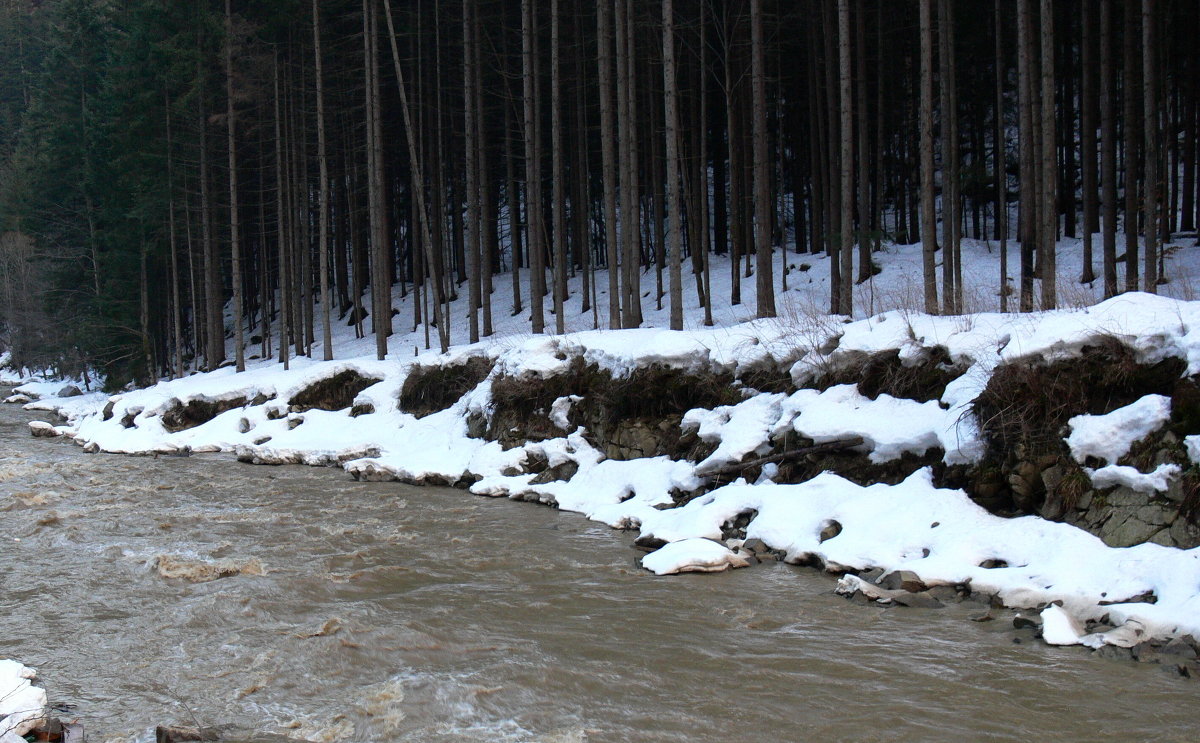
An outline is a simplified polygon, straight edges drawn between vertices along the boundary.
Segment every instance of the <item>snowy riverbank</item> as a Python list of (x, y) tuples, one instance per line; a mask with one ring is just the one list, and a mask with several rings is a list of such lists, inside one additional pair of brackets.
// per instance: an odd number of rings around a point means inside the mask
[[(474, 494), (538, 500), (617, 527), (639, 529), (643, 543), (666, 544), (642, 561), (655, 574), (746, 565), (745, 541), (756, 540), (793, 562), (817, 562), (834, 571), (910, 571), (927, 586), (957, 585), (997, 597), (1010, 607), (1037, 608), (1059, 601), (1072, 616), (1116, 624), (1114, 632), (1080, 637), (1056, 633), (1054, 641), (1127, 645), (1150, 636), (1200, 635), (1200, 548), (1186, 550), (1150, 543), (1115, 549), (1081, 528), (1032, 516), (1005, 518), (990, 514), (960, 490), (936, 486), (930, 467), (921, 467), (897, 484), (860, 485), (830, 472), (796, 483), (773, 483), (774, 464), (765, 464), (754, 481), (722, 482), (709, 474), (769, 452), (780, 435), (789, 432), (815, 444), (861, 438), (855, 449), (873, 464), (940, 452), (945, 464), (969, 464), (983, 457), (987, 444), (970, 407), (999, 366), (1014, 361), (1070, 359), (1101, 338), (1118, 339), (1145, 364), (1180, 358), (1187, 377), (1200, 373), (1200, 304), (1130, 293), (1091, 308), (1031, 315), (995, 314), (942, 317), (895, 311), (850, 323), (822, 317), (790, 322), (757, 321), (720, 329), (675, 332), (647, 329), (505, 339), (407, 359), (295, 360), (288, 372), (275, 363), (259, 363), (240, 375), (226, 368), (114, 396), (44, 397), (26, 407), (59, 413), (67, 422), (54, 430), (94, 450), (135, 454), (231, 453), (247, 461), (340, 465), (357, 477), (468, 485)], [(791, 358), (792, 392), (760, 392), (741, 385), (738, 403), (688, 411), (682, 424), (708, 446), (699, 462), (662, 456), (611, 458), (571, 414), (583, 397), (563, 396), (538, 413), (560, 429), (559, 435), (506, 449), (477, 430), (496, 411), (492, 385), (498, 380), (546, 380), (581, 361), (618, 379), (650, 367), (723, 374), (738, 381), (768, 361)], [(1070, 442), (1101, 492), (1112, 485), (1103, 477), (1124, 476), (1140, 487), (1165, 487), (1180, 476), (1179, 467), (1143, 473), (1114, 466), (1125, 448), (1159, 428), (1169, 416), (1161, 396), (1149, 397), (1128, 409), (1073, 419)], [(809, 389), (811, 379), (858, 355), (897, 350), (901, 361), (926, 359), (936, 347), (961, 371), (937, 398), (923, 402), (880, 394), (871, 399), (850, 383)], [(459, 367), (472, 358), (485, 358), (486, 377), (445, 408), (419, 418), (396, 403), (409, 375)], [(331, 411), (296, 403), (337, 374), (366, 386)], [(1187, 451), (1196, 457), (1200, 436), (1186, 437)], [(19, 389), (44, 396), (46, 384)], [(729, 528), (740, 519), (745, 534)]]

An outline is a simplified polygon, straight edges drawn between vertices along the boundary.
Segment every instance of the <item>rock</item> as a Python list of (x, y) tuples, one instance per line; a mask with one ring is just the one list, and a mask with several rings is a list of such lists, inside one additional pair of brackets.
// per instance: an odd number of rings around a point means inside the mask
[(886, 573), (882, 568), (876, 567), (859, 573), (859, 577), (869, 582), (875, 583)]
[(83, 394), (81, 390), (76, 385), (66, 385), (57, 392), (57, 397), (64, 398), (79, 396)]
[(741, 545), (743, 549), (759, 554), (769, 551), (768, 546), (760, 538), (753, 538), (747, 540)]
[(304, 423), (304, 417), (301, 415), (289, 415), (287, 423), (289, 431), (290, 430), (294, 429)]
[(1187, 518), (1180, 516), (1172, 524), (1168, 533), (1174, 546), (1184, 549), (1190, 549), (1200, 545), (1200, 527), (1192, 523)]
[(1094, 654), (1102, 658), (1117, 660), (1132, 660), (1132, 653), (1131, 649), (1114, 645), (1105, 644), (1097, 648)]
[(29, 426), (32, 436), (37, 437), (51, 438), (63, 435), (51, 424), (43, 421), (31, 421)]
[(1107, 544), (1112, 547), (1127, 547), (1144, 543), (1170, 523), (1165, 517), (1162, 507), (1145, 505), (1145, 498), (1143, 494), (1141, 504), (1135, 507), (1114, 507), (1111, 516), (1100, 529), (1098, 535)]
[(358, 417), (365, 415), (374, 414), (376, 411), (374, 405), (368, 402), (364, 402), (362, 403), (357, 403), (352, 406), (350, 413), (350, 417)]
[(1080, 511), (1085, 511), (1089, 509), (1094, 498), (1094, 491), (1090, 489), (1080, 495), (1076, 502), (1076, 509)]
[(989, 609), (981, 613), (976, 613), (969, 616), (970, 621), (977, 622), (984, 622), (993, 621), (994, 617)]
[(1015, 629), (1040, 629), (1040, 623), (1032, 618), (1018, 614), (1019, 615), (1014, 616), (1012, 622)]
[(935, 598), (943, 602), (950, 601), (960, 601), (966, 597), (970, 589), (962, 585), (937, 585), (929, 588), (928, 593)]
[(25, 404), (33, 401), (32, 398), (25, 394), (17, 393), (5, 398), (4, 402), (12, 404)]
[(1165, 657), (1178, 660), (1195, 660), (1197, 657), (1197, 651), (1191, 644), (1181, 638), (1174, 638), (1160, 649), (1160, 654)]
[(917, 574), (911, 571), (894, 571), (885, 575), (877, 581), (878, 585), (886, 589), (892, 590), (899, 589), (910, 592), (919, 592), (927, 590), (926, 584), (921, 580)]
[(115, 406), (115, 401), (110, 399), (105, 405), (102, 412), (102, 420), (106, 421), (112, 419)]
[(253, 426), (246, 416), (239, 419), (238, 429), (240, 433), (244, 434), (249, 432), (253, 427)]
[(842, 527), (840, 523), (835, 520), (830, 520), (823, 525), (819, 535), (819, 542), (824, 542), (837, 536), (841, 533)]
[(900, 605), (912, 608), (922, 608), (931, 609), (944, 607), (943, 603), (926, 591), (909, 593), (907, 592), (892, 597), (893, 602)]

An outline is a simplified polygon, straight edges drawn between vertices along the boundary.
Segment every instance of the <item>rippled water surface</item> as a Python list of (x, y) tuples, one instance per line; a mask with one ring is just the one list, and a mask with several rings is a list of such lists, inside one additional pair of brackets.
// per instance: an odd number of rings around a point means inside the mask
[[(87, 454), (67, 441), (30, 438), (22, 409), (3, 405), (0, 423), (0, 654), (37, 666), (54, 702), (71, 705), (94, 741), (146, 741), (157, 723), (220, 724), (320, 741), (656, 741), (1197, 740), (1200, 732), (1194, 709), (1200, 686), (1151, 667), (1093, 659), (1084, 651), (1013, 642), (1011, 624), (967, 622), (976, 605), (932, 611), (856, 606), (832, 594), (833, 580), (814, 571), (774, 563), (724, 574), (656, 578), (638, 569), (631, 536), (545, 507), (476, 497), (449, 489), (355, 482), (338, 470), (244, 465), (221, 458), (137, 458)], [(169, 565), (244, 566), (250, 573), (204, 582), (162, 577), (155, 564)]]

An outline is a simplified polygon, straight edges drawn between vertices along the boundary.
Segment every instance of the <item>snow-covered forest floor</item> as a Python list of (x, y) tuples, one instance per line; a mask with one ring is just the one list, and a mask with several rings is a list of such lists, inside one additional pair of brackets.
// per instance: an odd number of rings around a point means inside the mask
[[(334, 362), (295, 358), (286, 372), (277, 361), (252, 358), (244, 374), (225, 368), (111, 396), (96, 392), (58, 398), (64, 382), (25, 379), (18, 392), (37, 399), (26, 407), (59, 413), (67, 422), (41, 434), (65, 434), (93, 450), (134, 454), (224, 452), (247, 461), (339, 465), (357, 477), (466, 485), (472, 494), (537, 500), (618, 527), (640, 531), (639, 543), (657, 548), (642, 560), (645, 568), (658, 574), (746, 566), (767, 552), (846, 574), (837, 590), (895, 598), (853, 574), (874, 570), (914, 574), (924, 586), (956, 586), (995, 596), (1007, 606), (1042, 610), (1049, 643), (1128, 646), (1149, 637), (1200, 636), (1200, 549), (1180, 549), (1153, 542), (1115, 548), (1080, 527), (1031, 515), (1009, 518), (989, 513), (961, 489), (938, 485), (933, 466), (919, 466), (895, 483), (865, 484), (828, 471), (798, 482), (779, 482), (789, 440), (803, 447), (847, 446), (869, 465), (933, 459), (938, 467), (970, 466), (986, 458), (989, 443), (972, 408), (998, 368), (1013, 361), (1046, 363), (1077, 357), (1098, 343), (1116, 340), (1146, 366), (1178, 358), (1187, 378), (1200, 373), (1200, 249), (1191, 235), (1169, 244), (1160, 296), (1132, 292), (1100, 303), (1101, 284), (1079, 285), (1081, 241), (1060, 243), (1060, 310), (1032, 314), (999, 313), (998, 246), (969, 240), (963, 243), (966, 315), (942, 317), (922, 314), (920, 246), (886, 246), (877, 276), (855, 288), (855, 318), (828, 317), (828, 262), (812, 254), (777, 256), (776, 285), (786, 261), (788, 290), (778, 294), (779, 318), (754, 320), (754, 281), (742, 280), (743, 304), (714, 306), (714, 327), (705, 327), (694, 289), (685, 290), (685, 331), (667, 331), (667, 310), (655, 309), (654, 273), (643, 275), (645, 326), (632, 330), (594, 330), (593, 313), (579, 311), (578, 277), (573, 282), (564, 336), (528, 334), (528, 312), (511, 317), (511, 280), (497, 275), (493, 300), (496, 336), (468, 345), (463, 290), (451, 313), (453, 349), (446, 355), (426, 348), (424, 329), (409, 331), (412, 297), (395, 296), (396, 329), (386, 361), (376, 361), (374, 337), (357, 338), (344, 320), (335, 325)], [(588, 426), (590, 388), (538, 402), (548, 379), (637, 380), (646, 369), (673, 370), (684, 385), (720, 382), (732, 391), (692, 390), (663, 395), (720, 402), (683, 411), (678, 435), (692, 436), (696, 458), (650, 452), (635, 457), (627, 440), (620, 456)], [(1170, 396), (1148, 395), (1104, 414), (1075, 416), (1063, 435), (1070, 453), (1100, 495), (1121, 487), (1152, 500), (1169, 498), (1188, 468), (1200, 462), (1200, 429), (1181, 439), (1191, 464), (1162, 463), (1141, 469), (1117, 461), (1173, 418)], [(855, 360), (891, 351), (903, 365), (930, 364), (955, 371), (931, 399), (865, 392), (851, 380), (829, 384)], [(521, 411), (521, 384), (529, 384), (529, 413), (539, 421), (506, 437), (497, 410)], [(433, 402), (415, 415), (398, 403), (425, 374)], [(730, 266), (713, 264), (714, 297), (729, 297)], [(783, 387), (760, 384), (763, 369), (780, 371)], [(1010, 245), (1010, 276), (1015, 276), (1018, 252)], [(605, 294), (600, 293), (599, 322), (606, 323)]]

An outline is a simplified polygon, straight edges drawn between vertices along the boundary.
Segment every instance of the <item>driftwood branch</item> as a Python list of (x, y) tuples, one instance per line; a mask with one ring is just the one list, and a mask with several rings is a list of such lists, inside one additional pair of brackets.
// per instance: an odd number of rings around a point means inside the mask
[(854, 436), (813, 445), (714, 468), (697, 468), (695, 475), (708, 477), (740, 473), (746, 469), (817, 452), (836, 451), (852, 448), (864, 444), (864, 439), (859, 436)]

